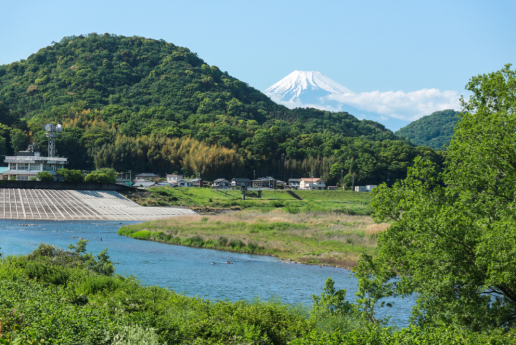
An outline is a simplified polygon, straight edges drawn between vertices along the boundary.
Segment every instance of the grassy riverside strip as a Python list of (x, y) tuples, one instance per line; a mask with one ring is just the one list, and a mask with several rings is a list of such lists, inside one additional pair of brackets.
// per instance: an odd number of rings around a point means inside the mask
[(306, 264), (328, 265), (352, 269), (356, 264), (361, 252), (375, 255), (377, 234), (387, 228), (387, 224), (375, 225), (370, 216), (353, 216), (340, 213), (329, 213), (307, 212), (292, 214), (285, 208), (278, 208), (267, 212), (257, 209), (252, 209), (211, 216), (183, 216), (131, 225), (122, 227), (117, 233), (132, 238), (195, 247), (234, 251), (239, 252), (272, 255), (284, 260), (289, 260)]
[(226, 190), (206, 188), (183, 188), (155, 187), (147, 190), (124, 194), (130, 199), (144, 206), (181, 206), (189, 208), (203, 214), (214, 214), (229, 210), (253, 209), (270, 210), (280, 207), (285, 207), (292, 213), (311, 211), (312, 212), (337, 212), (354, 215), (370, 215), (373, 210), (369, 205), (371, 200), (370, 194), (347, 191), (294, 191), (303, 200), (297, 200), (285, 191), (281, 190), (262, 190), (262, 197), (258, 198), (258, 191), (250, 191), (246, 193), (246, 200), (242, 202), (242, 193), (238, 190)]

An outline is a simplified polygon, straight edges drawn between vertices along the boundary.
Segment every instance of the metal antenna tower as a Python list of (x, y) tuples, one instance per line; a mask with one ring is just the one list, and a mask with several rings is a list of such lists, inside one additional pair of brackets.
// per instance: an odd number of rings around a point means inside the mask
[(62, 128), (61, 124), (54, 125), (52, 124), (47, 124), (45, 127), (46, 133), (47, 131), (46, 136), (48, 139), (48, 157), (54, 157), (55, 155), (55, 141), (58, 136), (58, 134), (62, 132)]

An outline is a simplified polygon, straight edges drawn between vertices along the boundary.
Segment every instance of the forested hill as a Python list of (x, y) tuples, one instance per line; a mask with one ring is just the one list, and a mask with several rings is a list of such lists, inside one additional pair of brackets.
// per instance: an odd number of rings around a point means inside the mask
[(453, 129), (457, 123), (459, 112), (452, 110), (436, 111), (430, 115), (421, 118), (398, 130), (395, 134), (401, 138), (407, 138), (418, 146), (428, 146), (438, 150), (442, 149), (445, 144), (449, 144), (453, 135)]
[[(186, 48), (159, 40), (111, 35), (67, 36), (21, 61), (0, 66), (0, 134), (3, 138), (4, 151), (11, 152), (24, 147), (28, 141), (35, 141), (42, 152), (47, 147), (43, 127), (46, 122), (61, 122), (65, 128), (56, 147), (60, 155), (70, 157), (70, 168), (90, 169), (107, 166), (120, 170), (151, 171), (162, 174), (181, 170), (188, 175), (200, 173), (209, 179), (239, 175), (251, 176), (253, 169), (260, 175), (268, 174), (285, 177), (306, 175), (313, 172), (330, 180), (330, 166), (339, 163), (360, 180), (366, 181), (382, 180), (387, 173), (386, 166), (392, 167), (391, 173), (401, 176), (409, 163), (421, 150), (401, 141), (381, 124), (371, 121), (361, 121), (347, 113), (334, 113), (311, 109), (290, 110), (273, 102), (262, 93), (204, 61)], [(379, 154), (384, 167), (380, 170)]]

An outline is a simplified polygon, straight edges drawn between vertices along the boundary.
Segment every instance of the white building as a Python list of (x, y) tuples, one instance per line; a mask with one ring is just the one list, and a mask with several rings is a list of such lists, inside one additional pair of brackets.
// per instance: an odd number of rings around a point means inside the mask
[(299, 188), (301, 190), (323, 190), (325, 189), (325, 185), (324, 181), (320, 178), (302, 178), (300, 179)]
[(171, 184), (171, 185), (175, 186), (177, 185), (179, 181), (183, 180), (184, 175), (174, 174), (167, 174), (167, 183)]
[(14, 176), (17, 180), (26, 181), (33, 177), (37, 177), (38, 172), (47, 171), (51, 173), (55, 177), (57, 176), (56, 171), (64, 168), (66, 164), (68, 164), (67, 158), (55, 157), (43, 157), (39, 152), (35, 152), (31, 145), (27, 151), (20, 151), (17, 156), (6, 156), (4, 162), (8, 163), (8, 168), (3, 174), (4, 179), (10, 179)]
[(133, 186), (136, 187), (150, 187), (155, 185), (157, 183), (154, 181), (142, 178), (136, 178), (133, 182)]
[(367, 192), (368, 190), (367, 191), (366, 186), (355, 186), (355, 192)]
[(370, 192), (375, 188), (379, 186), (376, 185), (367, 185), (365, 186), (367, 191)]

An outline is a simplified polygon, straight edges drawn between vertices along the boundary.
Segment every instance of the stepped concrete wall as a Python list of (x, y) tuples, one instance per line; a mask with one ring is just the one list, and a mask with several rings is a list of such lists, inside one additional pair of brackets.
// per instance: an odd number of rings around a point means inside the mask
[(60, 182), (54, 181), (50, 182), (40, 181), (18, 181), (0, 180), (0, 188), (11, 188), (34, 189), (43, 189), (66, 190), (88, 190), (111, 191), (135, 191), (138, 189), (131, 187), (110, 183), (82, 182)]
[(27, 189), (15, 188), (0, 188), (0, 218), (8, 219), (41, 220), (107, 220), (130, 221), (145, 221), (166, 218), (183, 215), (198, 215), (194, 211), (179, 207), (144, 207), (134, 202), (114, 191), (84, 190)]

